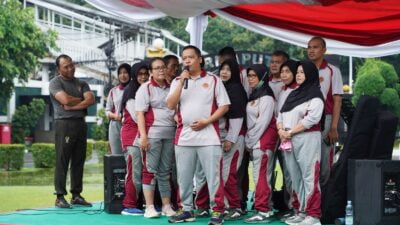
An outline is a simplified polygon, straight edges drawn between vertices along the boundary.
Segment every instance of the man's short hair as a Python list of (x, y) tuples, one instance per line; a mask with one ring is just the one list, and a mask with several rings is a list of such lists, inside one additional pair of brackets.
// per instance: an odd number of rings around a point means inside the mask
[(284, 58), (284, 61), (286, 61), (291, 58), (290, 57), (285, 51), (279, 50), (277, 50), (273, 52), (272, 55), (273, 56), (280, 56)]
[(201, 53), (200, 49), (193, 45), (189, 45), (185, 46), (182, 50), (182, 54), (185, 50), (189, 49), (193, 49), (198, 57), (201, 57)]
[(58, 68), (59, 68), (60, 60), (63, 59), (68, 59), (72, 61), (72, 58), (69, 56), (65, 54), (60, 54), (62, 55), (59, 55), (56, 59), (55, 63), (57, 67)]
[(326, 49), (326, 42), (322, 37), (318, 36), (315, 36), (311, 38), (309, 42), (315, 40), (319, 40), (321, 43), (324, 49), (325, 47)]
[(167, 55), (163, 57), (163, 59), (166, 65), (167, 64), (172, 60), (176, 60), (179, 64), (179, 60), (177, 56), (173, 55)]
[(236, 53), (233, 47), (227, 46), (219, 50), (218, 55), (219, 56), (224, 56), (228, 55), (232, 57), (230, 58), (236, 58)]

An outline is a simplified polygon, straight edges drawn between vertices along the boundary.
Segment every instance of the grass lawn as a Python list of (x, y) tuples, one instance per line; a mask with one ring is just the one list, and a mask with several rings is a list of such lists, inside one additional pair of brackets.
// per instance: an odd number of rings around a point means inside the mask
[[(53, 185), (49, 186), (0, 186), (0, 213), (8, 212), (24, 209), (26, 209), (52, 207), (54, 206), (55, 199), (55, 195), (53, 195), (54, 190), (54, 186)], [(103, 188), (102, 184), (84, 184), (84, 190), (82, 194), (88, 201), (94, 202), (98, 202), (103, 201)], [(66, 198), (69, 201), (71, 197), (69, 194)]]
[[(55, 196), (53, 195), (54, 189), (53, 183), (54, 169), (23, 168), (21, 171), (0, 171), (0, 213), (15, 211), (21, 209), (26, 209), (50, 207), (54, 206)], [(94, 202), (99, 202), (103, 201), (103, 168), (102, 164), (87, 164), (85, 166), (83, 191), (82, 195), (89, 201)], [(282, 183), (281, 172), (278, 164), (275, 171), (278, 172), (278, 176), (276, 184), (276, 189), (280, 190)], [(254, 190), (254, 182), (252, 176), (252, 164), (250, 163), (249, 171), (250, 177), (250, 190)], [(65, 199), (70, 200), (71, 196), (69, 194)], [(69, 190), (69, 178), (67, 184), (67, 190)]]

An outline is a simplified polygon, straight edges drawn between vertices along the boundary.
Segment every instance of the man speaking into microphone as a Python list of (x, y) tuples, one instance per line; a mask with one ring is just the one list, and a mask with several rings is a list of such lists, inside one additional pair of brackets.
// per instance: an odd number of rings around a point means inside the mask
[[(169, 222), (174, 223), (194, 221), (192, 192), (193, 188), (193, 179), (196, 168), (197, 161), (199, 161), (203, 169), (206, 176), (210, 198), (210, 207), (213, 211), (209, 224), (216, 225), (223, 223), (224, 201), (223, 185), (220, 181), (220, 163), (222, 156), (222, 152), (221, 143), (219, 135), (218, 121), (229, 109), (230, 101), (222, 82), (216, 75), (207, 72), (201, 68), (202, 59), (200, 50), (194, 46), (190, 45), (183, 48), (182, 55), (182, 62), (185, 68), (179, 77), (175, 78), (171, 85), (169, 94), (166, 101), (169, 109), (177, 109), (178, 123), (175, 139), (175, 152), (180, 199), (181, 201), (180, 205), (181, 209), (176, 216), (170, 217)], [(187, 82), (187, 89), (184, 88), (185, 79)]]

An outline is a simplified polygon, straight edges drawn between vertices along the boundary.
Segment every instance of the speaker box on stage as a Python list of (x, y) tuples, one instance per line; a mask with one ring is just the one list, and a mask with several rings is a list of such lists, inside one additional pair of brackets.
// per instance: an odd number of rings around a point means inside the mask
[(123, 155), (105, 155), (104, 158), (104, 208), (105, 212), (115, 214), (119, 214), (123, 209), (122, 203), (125, 193), (125, 183), (126, 165), (125, 160)]
[(396, 225), (400, 224), (400, 161), (388, 160), (349, 160), (348, 171), (348, 199), (352, 201), (354, 212), (354, 225)]

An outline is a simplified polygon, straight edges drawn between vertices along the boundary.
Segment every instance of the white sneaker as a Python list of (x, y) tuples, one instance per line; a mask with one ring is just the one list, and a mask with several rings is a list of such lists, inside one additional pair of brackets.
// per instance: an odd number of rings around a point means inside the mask
[(302, 221), (302, 222), (297, 225), (321, 225), (319, 218), (308, 216)]
[(300, 214), (296, 214), (295, 216), (288, 218), (285, 222), (286, 224), (291, 225), (297, 225), (303, 221), (305, 219), (306, 215), (302, 213), (298, 213)]
[(166, 205), (162, 207), (162, 215), (169, 217), (177, 215), (176, 214), (176, 212), (172, 209), (171, 205)]
[(156, 218), (160, 217), (160, 213), (156, 211), (156, 210), (153, 205), (149, 206), (146, 206), (145, 212), (144, 215), (145, 218)]

